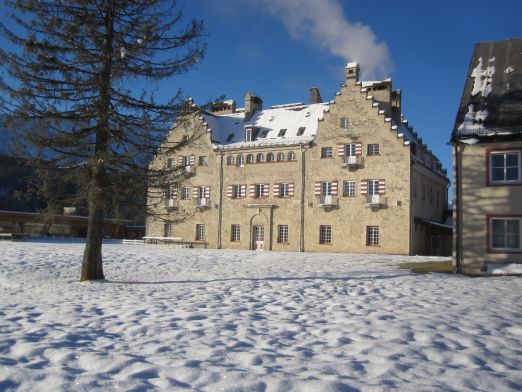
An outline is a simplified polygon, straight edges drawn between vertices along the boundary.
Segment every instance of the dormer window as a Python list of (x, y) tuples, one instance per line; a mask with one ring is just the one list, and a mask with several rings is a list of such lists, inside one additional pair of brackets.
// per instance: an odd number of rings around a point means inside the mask
[(234, 138), (234, 134), (232, 133), (228, 135), (226, 141), (227, 142), (233, 141), (231, 140)]
[(287, 129), (281, 129), (279, 132), (278, 137), (284, 137), (286, 133)]
[(263, 131), (260, 136), (260, 138), (266, 138), (269, 131), (267, 129), (263, 130)]
[(245, 127), (245, 141), (250, 142), (255, 140), (256, 139), (259, 128), (248, 126), (249, 127)]
[(301, 127), (298, 129), (297, 136), (302, 136), (304, 133), (306, 128), (305, 127)]

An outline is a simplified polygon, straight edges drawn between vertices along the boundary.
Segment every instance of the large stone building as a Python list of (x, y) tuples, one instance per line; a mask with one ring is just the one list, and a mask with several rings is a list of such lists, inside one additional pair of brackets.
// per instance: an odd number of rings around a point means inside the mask
[[(359, 69), (357, 62), (346, 65), (346, 80), (332, 101), (324, 103), (317, 88), (311, 88), (311, 103), (282, 105), (263, 110), (262, 100), (248, 91), (244, 109), (237, 109), (234, 101), (216, 102), (208, 112), (197, 109), (181, 123), (175, 124), (164, 145), (173, 145), (189, 137), (198, 129), (205, 129), (202, 135), (172, 156), (160, 150), (151, 165), (155, 168), (166, 167), (187, 172), (186, 181), (177, 183), (160, 193), (150, 189), (149, 202), (158, 214), (177, 222), (150, 217), (147, 222), (147, 237), (192, 242), (214, 248), (250, 249), (265, 250), (413, 254), (439, 254), (447, 252), (451, 228), (442, 224), (447, 203), (448, 178), (438, 159), (427, 147), (404, 119), (401, 112), (401, 91), (392, 89), (392, 80), (365, 82), (358, 81)], [(188, 218), (182, 221), (175, 220), (181, 211), (190, 212)]]
[(480, 275), (491, 273), (522, 273), (522, 38), (502, 41), (480, 43), (475, 46), (451, 140), (453, 146), (455, 199), (454, 204), (455, 231), (453, 261), (456, 270), (467, 274)]

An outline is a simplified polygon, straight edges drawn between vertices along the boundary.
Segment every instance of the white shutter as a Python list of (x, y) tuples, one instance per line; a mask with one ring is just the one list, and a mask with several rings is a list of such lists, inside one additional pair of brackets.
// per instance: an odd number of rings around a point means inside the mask
[(256, 184), (251, 184), (250, 187), (250, 197), (253, 198), (255, 197)]
[(294, 195), (294, 183), (289, 183), (288, 188), (288, 195), (289, 197), (293, 197)]
[(269, 190), (270, 184), (264, 184), (263, 191), (263, 197), (269, 197)]
[(198, 198), (198, 187), (193, 187), (193, 198), (196, 199)]
[(273, 186), (273, 193), (274, 197), (279, 197), (280, 193), (279, 195), (279, 183), (275, 183)]
[(180, 167), (183, 163), (183, 156), (179, 156), (178, 159), (178, 164)]
[(332, 195), (337, 195), (338, 193), (338, 183), (337, 181), (333, 181), (332, 184)]
[(344, 156), (345, 154), (345, 145), (343, 144), (339, 144), (338, 147), (338, 156)]
[(227, 196), (228, 198), (232, 198), (233, 196), (233, 185), (228, 185), (227, 188)]
[(209, 199), (210, 197), (210, 189), (212, 189), (208, 186), (205, 186), (204, 189), (204, 197), (205, 199)]
[(189, 165), (193, 166), (194, 164), (195, 166), (195, 155), (190, 155), (189, 158)]
[(358, 155), (362, 155), (362, 144), (361, 142), (357, 142), (356, 144), (355, 142), (355, 154)]
[(315, 182), (314, 187), (314, 191), (316, 196), (320, 196), (321, 194), (321, 182)]
[(239, 189), (241, 189), (240, 193), (241, 197), (246, 197), (247, 186), (248, 185), (244, 184), (240, 186), (241, 188)]

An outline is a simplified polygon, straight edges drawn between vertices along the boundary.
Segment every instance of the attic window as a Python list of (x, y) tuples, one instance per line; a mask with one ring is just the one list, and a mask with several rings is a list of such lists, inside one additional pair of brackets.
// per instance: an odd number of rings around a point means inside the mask
[(267, 135), (269, 131), (266, 129), (264, 130), (263, 131), (260, 136), (260, 138), (266, 138)]
[(298, 129), (297, 136), (302, 136), (304, 133), (306, 128), (305, 127), (301, 127)]
[(284, 137), (286, 133), (287, 129), (281, 129), (278, 135), (278, 137)]
[(227, 142), (233, 141), (232, 140), (234, 136), (234, 134), (232, 133), (228, 135), (226, 141)]

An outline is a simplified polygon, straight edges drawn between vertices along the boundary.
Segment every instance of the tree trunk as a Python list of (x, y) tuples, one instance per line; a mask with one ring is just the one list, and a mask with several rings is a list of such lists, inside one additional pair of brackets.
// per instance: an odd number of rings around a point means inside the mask
[(102, 259), (102, 248), (104, 221), (104, 203), (102, 190), (99, 188), (95, 190), (91, 188), (91, 193), (89, 196), (89, 216), (87, 234), (86, 244), (84, 252), (80, 281), (104, 279)]

